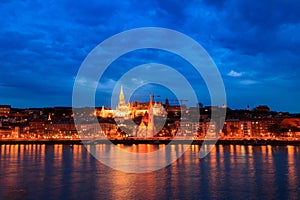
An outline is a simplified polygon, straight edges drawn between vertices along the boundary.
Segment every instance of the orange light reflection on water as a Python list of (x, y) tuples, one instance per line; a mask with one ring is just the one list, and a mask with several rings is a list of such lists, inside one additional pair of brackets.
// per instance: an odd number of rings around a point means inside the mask
[[(295, 147), (293, 146), (287, 146), (288, 158), (288, 186), (289, 190), (292, 190), (296, 191), (298, 190), (297, 183), (298, 179), (296, 171), (295, 156)], [(288, 198), (292, 199), (296, 199), (300, 197), (295, 196), (291, 196)]]
[[(297, 194), (299, 183), (297, 164), (300, 152), (300, 148), (293, 146), (280, 147), (268, 146), (260, 146), (218, 145), (214, 147), (208, 156), (202, 159), (198, 158), (200, 146), (196, 145), (191, 145), (183, 157), (166, 167), (156, 172), (140, 174), (131, 174), (112, 169), (101, 164), (90, 156), (82, 145), (0, 145), (1, 167), (4, 174), (1, 186), (10, 192), (10, 188), (25, 189), (30, 195), (36, 191), (44, 191), (45, 183), (52, 188), (51, 198), (58, 200), (68, 187), (70, 199), (74, 199), (84, 184), (85, 187), (87, 180), (94, 189), (87, 192), (94, 192), (97, 197), (110, 195), (110, 199), (132, 199), (144, 196), (146, 194), (148, 199), (158, 199), (165, 194), (156, 192), (167, 185), (170, 188), (180, 188), (176, 190), (169, 190), (167, 194), (173, 197), (180, 196), (181, 190), (188, 190), (190, 186), (197, 190), (197, 184), (202, 185), (202, 193), (203, 188), (207, 188), (207, 192), (211, 193), (212, 198), (217, 192), (237, 190), (236, 194), (250, 194), (249, 200), (255, 198), (256, 192), (263, 194), (257, 198), (267, 197), (271, 199), (276, 199), (279, 190), (288, 190), (287, 199), (298, 199)], [(124, 146), (120, 145), (119, 147), (138, 153), (152, 152), (157, 149), (162, 149), (163, 158), (178, 156), (177, 152), (185, 149), (185, 145), (172, 145), (170, 153), (165, 149), (165, 145), (138, 145)], [(87, 145), (88, 150), (96, 152), (110, 152), (112, 156), (120, 152), (105, 143), (98, 145)], [(25, 188), (23, 182), (30, 186), (31, 179), (35, 181), (35, 188)], [(118, 160), (119, 164), (127, 163), (130, 168), (132, 161)], [(143, 163), (146, 167), (154, 164), (151, 159)], [(103, 183), (107, 189), (103, 192)], [(188, 183), (194, 183), (195, 187)]]

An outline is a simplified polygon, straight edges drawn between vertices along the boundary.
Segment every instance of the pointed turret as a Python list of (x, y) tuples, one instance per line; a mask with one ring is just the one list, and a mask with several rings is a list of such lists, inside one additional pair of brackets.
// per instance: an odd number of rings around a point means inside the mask
[(101, 112), (100, 114), (102, 118), (103, 118), (107, 117), (105, 115), (105, 110), (104, 105), (102, 105)]
[(51, 121), (52, 120), (51, 115), (51, 113), (49, 113), (48, 116), (48, 121)]
[(150, 101), (148, 111), (148, 122), (147, 126), (148, 124), (148, 129), (150, 137), (153, 137), (154, 135), (154, 127), (155, 129), (154, 125), (153, 110), (153, 96), (151, 93), (150, 97)]
[(119, 105), (125, 105), (125, 100), (123, 90), (123, 86), (121, 85), (120, 93), (119, 98)]
[(151, 109), (153, 105), (153, 95), (151, 93), (150, 97), (150, 101), (149, 106)]

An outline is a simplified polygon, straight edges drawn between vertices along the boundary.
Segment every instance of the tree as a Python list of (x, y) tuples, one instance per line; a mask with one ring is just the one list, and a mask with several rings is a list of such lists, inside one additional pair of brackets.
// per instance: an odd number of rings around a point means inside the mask
[(268, 131), (272, 133), (276, 136), (280, 136), (281, 134), (281, 128), (279, 124), (271, 124), (268, 129)]
[(238, 127), (235, 127), (235, 126), (231, 124), (230, 127), (231, 132), (234, 134), (238, 132)]

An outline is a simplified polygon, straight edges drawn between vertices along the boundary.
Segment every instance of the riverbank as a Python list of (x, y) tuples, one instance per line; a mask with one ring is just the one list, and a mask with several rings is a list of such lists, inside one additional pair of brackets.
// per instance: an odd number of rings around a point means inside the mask
[(139, 139), (122, 139), (108, 140), (104, 139), (94, 140), (83, 140), (77, 139), (73, 140), (53, 139), (39, 139), (31, 140), (9, 139), (1, 139), (0, 144), (47, 144), (51, 145), (55, 144), (74, 145), (80, 145), (87, 144), (85, 145), (102, 144), (123, 144), (127, 145), (140, 144), (156, 144), (154, 145), (163, 144), (170, 144), (168, 143), (177, 144), (185, 144), (202, 145), (204, 141), (205, 141), (205, 144), (228, 145), (249, 145), (258, 146), (265, 145), (280, 146), (289, 145), (300, 146), (300, 140), (281, 140), (259, 139), (219, 139), (216, 143), (215, 140), (187, 140), (183, 139), (177, 140), (170, 140), (166, 139), (160, 140), (151, 139), (153, 140)]

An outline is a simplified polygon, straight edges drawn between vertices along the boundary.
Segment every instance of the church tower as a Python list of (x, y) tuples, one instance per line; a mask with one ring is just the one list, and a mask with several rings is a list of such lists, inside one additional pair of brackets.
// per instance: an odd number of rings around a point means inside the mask
[(125, 100), (123, 91), (123, 87), (121, 84), (121, 87), (119, 97), (119, 104), (120, 106), (125, 105)]
[(154, 117), (153, 110), (153, 95), (151, 94), (150, 96), (150, 100), (148, 109), (145, 113), (142, 119), (142, 121), (138, 128), (137, 135), (139, 137), (144, 137), (148, 138), (149, 137), (153, 137), (155, 133)]
[(153, 96), (151, 93), (150, 98), (150, 100), (148, 112), (149, 115), (148, 120), (148, 129), (150, 137), (153, 137), (155, 132), (154, 120), (153, 107)]
[(125, 101), (124, 93), (123, 91), (123, 87), (121, 84), (121, 87), (119, 97), (119, 103), (116, 108), (115, 113), (115, 117), (125, 118), (129, 118), (131, 113), (131, 109), (130, 104), (126, 104)]

